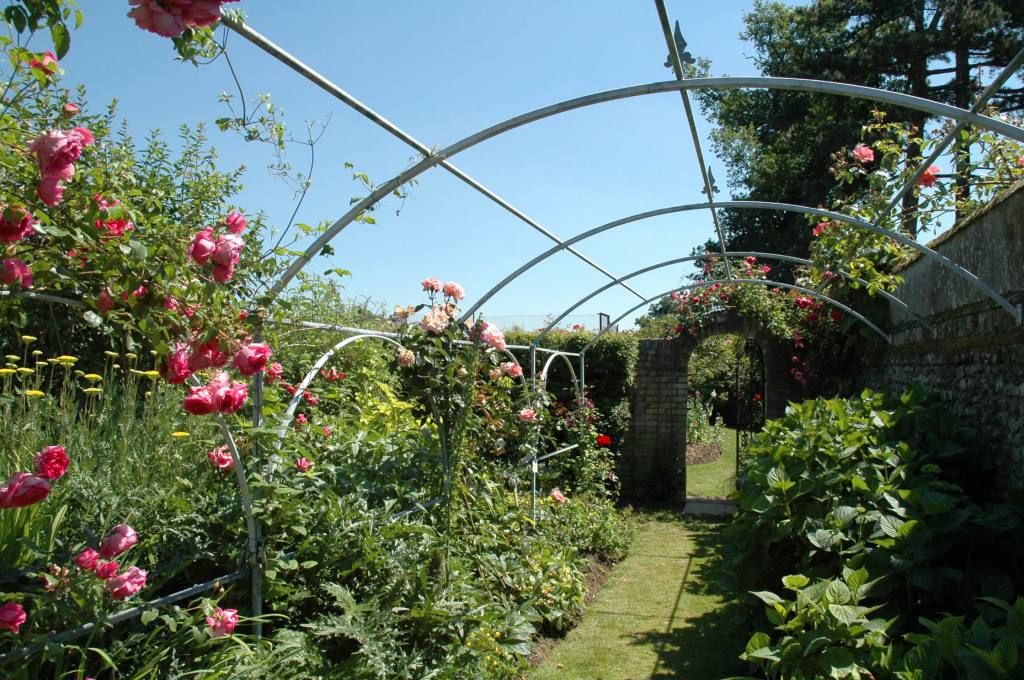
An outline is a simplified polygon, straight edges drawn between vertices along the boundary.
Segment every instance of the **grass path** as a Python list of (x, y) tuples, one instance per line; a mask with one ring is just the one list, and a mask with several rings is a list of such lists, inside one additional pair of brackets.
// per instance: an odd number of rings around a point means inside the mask
[(581, 622), (552, 651), (548, 658), (528, 676), (534, 680), (637, 680), (679, 678), (690, 680), (712, 680), (745, 673), (745, 664), (737, 659), (748, 639), (732, 609), (713, 589), (715, 562), (720, 546), (720, 523), (684, 517), (675, 512), (646, 513), (627, 558), (615, 566), (594, 602), (588, 607)]
[(725, 497), (733, 490), (736, 464), (736, 433), (734, 429), (726, 428), (722, 446), (722, 455), (716, 460), (709, 463), (686, 465), (686, 492), (688, 497), (717, 498)]

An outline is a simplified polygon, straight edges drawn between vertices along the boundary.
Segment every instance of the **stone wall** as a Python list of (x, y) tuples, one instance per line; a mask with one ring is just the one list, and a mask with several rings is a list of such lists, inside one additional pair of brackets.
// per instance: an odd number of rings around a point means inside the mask
[[(948, 269), (922, 256), (903, 270), (904, 283), (894, 293), (934, 326), (934, 335), (920, 326), (908, 312), (894, 303), (890, 308), (893, 343), (878, 365), (871, 367), (862, 378), (867, 386), (894, 392), (918, 382), (937, 394), (949, 411), (977, 430), (977, 457), (993, 457), (1005, 473), (1000, 479), (1008, 488), (1024, 489), (1024, 330), (1007, 311)], [(930, 246), (970, 271), (1017, 305), (1024, 299), (1024, 185), (1018, 185), (977, 215), (945, 233)]]

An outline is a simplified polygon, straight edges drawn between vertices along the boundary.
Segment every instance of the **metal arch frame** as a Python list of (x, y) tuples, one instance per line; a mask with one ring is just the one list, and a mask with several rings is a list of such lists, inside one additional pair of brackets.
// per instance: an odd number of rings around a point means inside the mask
[[(556, 358), (561, 358), (569, 370), (578, 402), (582, 402), (583, 395), (582, 388), (570, 359), (565, 353), (560, 352), (556, 352), (549, 355), (542, 368), (540, 374), (540, 383), (541, 387), (546, 389), (548, 371), (551, 365)], [(536, 381), (536, 357), (535, 353), (531, 352), (531, 369), (535, 383)]]
[[(818, 216), (860, 227), (890, 238), (921, 253), (926, 257), (953, 271), (1009, 312), (1020, 325), (1021, 321), (1021, 305), (1010, 302), (977, 276), (938, 252), (903, 235), (858, 218), (828, 210), (793, 204), (762, 201), (723, 201), (711, 204), (714, 208), (743, 209), (759, 209), (795, 212)], [(708, 204), (688, 204), (657, 209), (615, 220), (581, 233), (565, 241), (563, 245), (551, 248), (535, 257), (509, 275), (481, 297), (462, 317), (466, 318), (474, 313), (496, 293), (534, 266), (567, 246), (614, 228), (653, 217), (675, 213), (706, 209)]]
[(860, 321), (883, 338), (887, 343), (891, 343), (891, 337), (876, 325), (862, 315), (846, 305), (828, 296), (813, 290), (797, 285), (759, 279), (717, 279), (719, 280), (701, 282), (671, 289), (631, 308), (619, 316), (605, 328), (599, 331), (591, 341), (581, 350), (581, 354), (585, 352), (595, 344), (597, 340), (628, 315), (644, 306), (674, 292), (679, 292), (712, 286), (718, 284), (749, 284), (797, 290), (817, 299), (822, 300), (842, 310)]
[[(658, 93), (708, 88), (719, 89), (763, 88), (839, 95), (873, 100), (913, 109), (969, 123), (1024, 143), (1024, 130), (1008, 123), (952, 106), (922, 98), (865, 86), (806, 79), (767, 77), (737, 77), (733, 78), (704, 78), (650, 83), (605, 91), (563, 101), (516, 116), (472, 134), (415, 163), (378, 187), (337, 220), (302, 253), (296, 257), (267, 293), (266, 300), (271, 302), (320, 251), (361, 214), (398, 188), (451, 157), (487, 140), (524, 125), (565, 112), (601, 103)], [(1020, 307), (1012, 307), (1015, 318), (1020, 321)], [(562, 250), (571, 239), (557, 248)], [(700, 209), (708, 209), (706, 202)]]
[[(534, 343), (539, 343), (541, 339), (553, 329), (560, 321), (586, 302), (611, 288), (615, 282), (611, 282), (594, 290), (563, 311), (560, 315), (553, 320), (536, 336)], [(719, 253), (715, 252), (666, 260), (628, 273), (622, 277), (628, 279), (655, 270), (676, 264), (720, 257)], [(807, 265), (814, 264), (809, 260), (793, 256), (755, 251), (727, 251), (724, 255), (735, 258), (751, 256), (763, 259), (784, 261)], [(913, 311), (906, 302), (886, 291), (880, 290), (882, 296), (905, 309), (921, 326), (934, 335), (934, 327)], [(839, 275), (848, 280), (852, 280), (866, 285), (867, 281), (840, 270)]]

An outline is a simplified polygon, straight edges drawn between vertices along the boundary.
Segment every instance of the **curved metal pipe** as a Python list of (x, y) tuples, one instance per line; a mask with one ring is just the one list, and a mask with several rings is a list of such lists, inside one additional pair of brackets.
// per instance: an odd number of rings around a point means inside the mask
[[(936, 251), (903, 235), (854, 217), (827, 210), (794, 204), (760, 201), (723, 201), (712, 204), (713, 208), (746, 209), (760, 209), (793, 212), (814, 215), (860, 227), (890, 238), (919, 252), (925, 256), (956, 273), (1008, 311), (1020, 324), (1021, 320), (1021, 306), (1013, 304), (975, 275)], [(668, 207), (636, 214), (607, 223), (584, 232), (565, 241), (562, 245), (553, 247), (535, 257), (513, 272), (482, 296), (463, 316), (460, 321), (475, 313), (483, 304), (504, 287), (537, 264), (568, 246), (619, 226), (662, 215), (706, 209), (708, 204), (700, 203)]]
[(859, 320), (891, 344), (891, 337), (876, 325), (862, 315), (837, 300), (813, 290), (798, 285), (757, 279), (720, 279), (720, 280), (700, 282), (672, 289), (649, 299), (646, 303), (641, 303), (629, 309), (596, 334), (594, 338), (581, 350), (581, 354), (586, 352), (595, 342), (629, 314), (648, 304), (674, 292), (678, 292), (706, 287), (716, 284), (751, 284), (783, 288), (800, 291), (810, 296), (827, 302)]
[(549, 367), (556, 358), (561, 358), (569, 369), (578, 403), (582, 402), (582, 391), (573, 366), (568, 356), (560, 352), (550, 355), (542, 367), (540, 375), (540, 383), (542, 388), (546, 389), (546, 385)]
[[(539, 343), (544, 336), (548, 333), (563, 319), (586, 302), (611, 288), (616, 282), (602, 286), (585, 296), (569, 307), (547, 325), (534, 339), (534, 343)], [(628, 279), (661, 268), (677, 264), (704, 259), (710, 259), (720, 257), (720, 253), (716, 252), (667, 260), (626, 274), (621, 278)], [(786, 255), (753, 251), (728, 251), (724, 254), (730, 257), (744, 257), (751, 256), (763, 259), (784, 261), (807, 265), (812, 265), (813, 261), (802, 258)], [(907, 303), (884, 290), (879, 290), (880, 294), (887, 299), (903, 307), (923, 327), (934, 335), (934, 328), (912, 310)], [(867, 286), (867, 281), (840, 270), (839, 275), (846, 279), (856, 281)]]
[[(831, 94), (875, 100), (951, 118), (1002, 134), (1024, 143), (1024, 129), (956, 107), (917, 97), (864, 86), (795, 78), (741, 77), (737, 78), (706, 78), (670, 81), (638, 85), (591, 94), (557, 103), (519, 115), (477, 132), (421, 160), (379, 186), (335, 222), (300, 255), (296, 257), (288, 268), (278, 279), (268, 293), (265, 302), (273, 300), (323, 247), (360, 215), (392, 192), (443, 161), (482, 142), (519, 127), (554, 115), (600, 103), (665, 92), (705, 89), (765, 88)], [(708, 209), (706, 202), (701, 208)]]

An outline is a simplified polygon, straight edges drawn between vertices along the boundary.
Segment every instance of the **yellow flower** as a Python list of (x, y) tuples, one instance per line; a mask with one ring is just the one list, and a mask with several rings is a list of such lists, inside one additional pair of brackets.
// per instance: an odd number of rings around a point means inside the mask
[(15, 369), (9, 368), (0, 368), (0, 375), (4, 376), (11, 375), (15, 373)]
[(152, 396), (152, 391), (146, 391), (144, 394), (144, 396), (148, 398)]
[(150, 354), (154, 356), (155, 356), (159, 353), (155, 350), (150, 350)]
[(87, 388), (83, 388), (83, 392), (89, 394), (99, 394), (103, 392), (102, 388), (96, 387), (91, 387)]
[(170, 433), (170, 436), (176, 438), (185, 438), (190, 436), (189, 432), (180, 431), (177, 431)]
[(16, 362), (20, 360), (20, 357), (16, 355), (5, 355), (5, 358), (9, 361)]
[(30, 353), (34, 356), (39, 356), (43, 354), (44, 353), (40, 350), (34, 350)]
[(45, 395), (45, 393), (39, 390), (32, 389), (24, 392), (24, 395), (27, 397), (37, 398)]
[(131, 373), (135, 375), (142, 376), (146, 374), (142, 371), (135, 369), (130, 369), (130, 373)]
[(27, 344), (36, 341), (38, 338), (34, 336), (28, 335), (24, 335), (22, 336), (21, 337), (22, 341), (26, 343)]
[(154, 370), (144, 371), (143, 375), (152, 379), (156, 379), (160, 377), (159, 371)]
[(137, 359), (137, 355), (133, 353), (127, 353), (123, 356), (128, 359), (133, 359), (131, 360)]
[(61, 355), (56, 358), (61, 363), (65, 363), (72, 364), (77, 362), (78, 358), (73, 356), (67, 355)]
[(105, 355), (109, 357), (114, 358), (118, 357), (118, 355), (116, 352), (110, 351), (109, 350), (104, 352)]
[(74, 373), (76, 376), (77, 377), (82, 377), (85, 375), (84, 371), (79, 370), (75, 370)]
[(120, 369), (121, 367), (121, 365), (119, 364), (114, 364), (113, 363), (112, 368), (116, 369)]
[(30, 374), (34, 375), (35, 374), (35, 370), (30, 368), (25, 367), (21, 367), (17, 369), (17, 372), (23, 374)]
[(60, 359), (56, 358), (52, 358), (47, 360), (50, 364), (55, 365), (56, 365), (61, 363)]
[(91, 382), (99, 381), (102, 380), (102, 376), (98, 374), (93, 373), (89, 373), (84, 375), (83, 377)]

